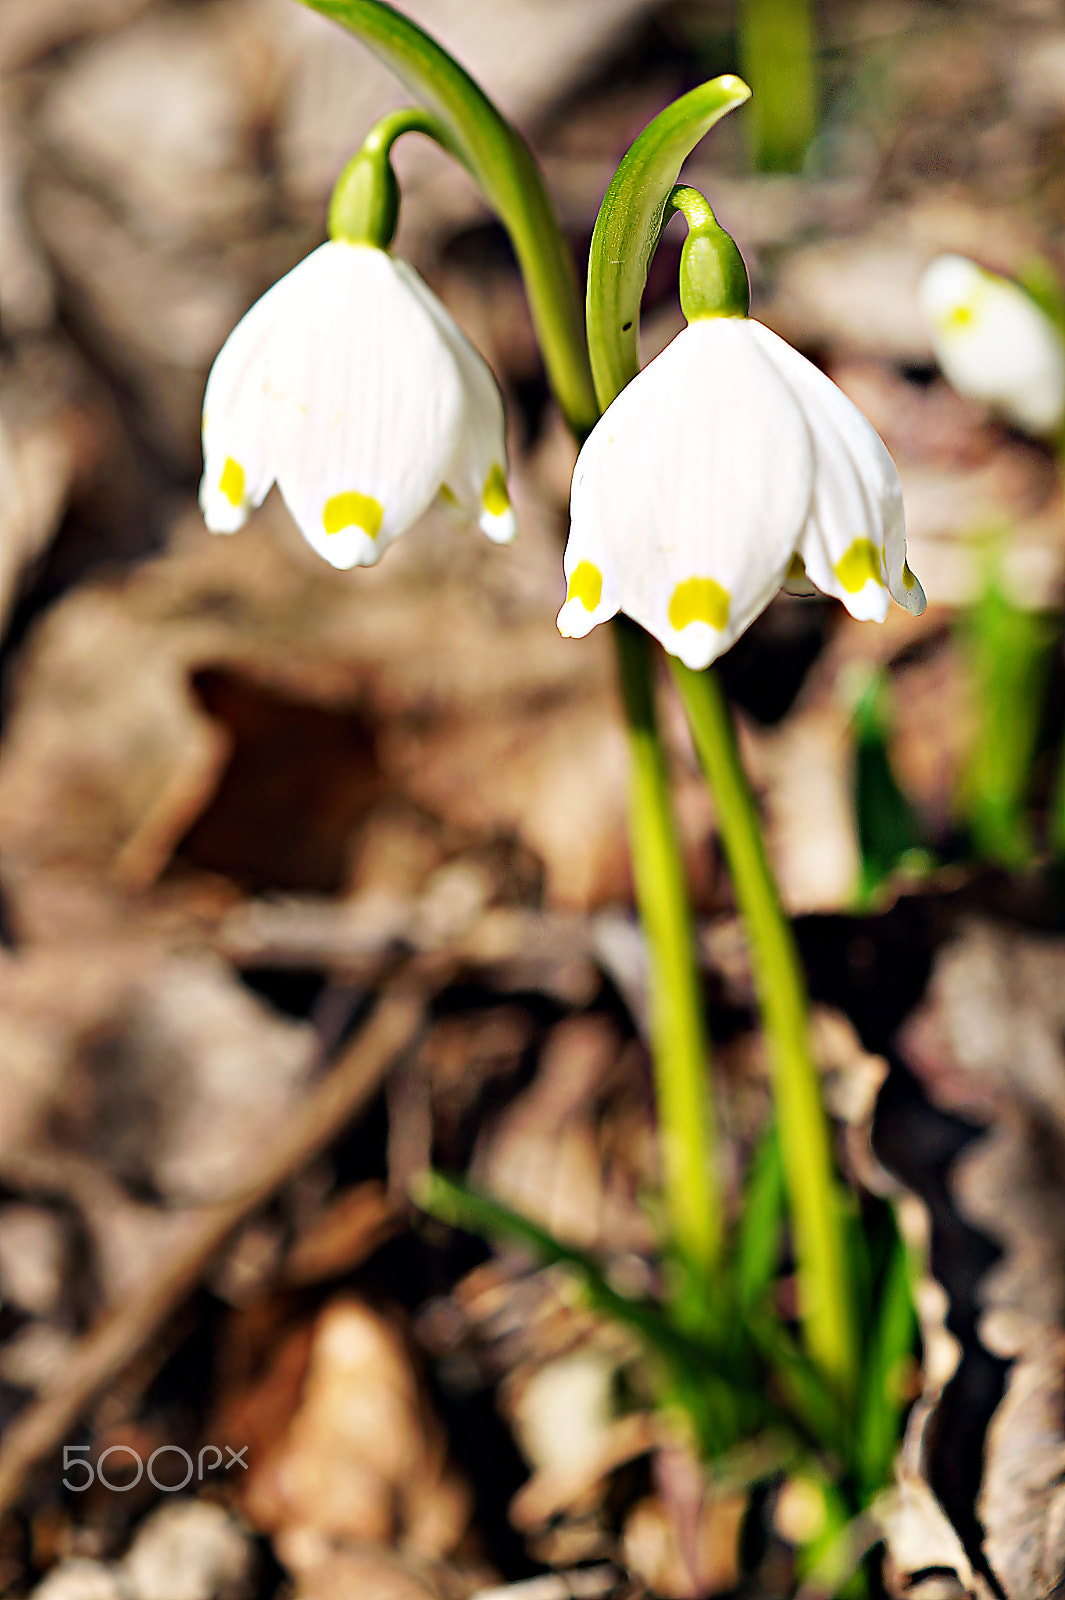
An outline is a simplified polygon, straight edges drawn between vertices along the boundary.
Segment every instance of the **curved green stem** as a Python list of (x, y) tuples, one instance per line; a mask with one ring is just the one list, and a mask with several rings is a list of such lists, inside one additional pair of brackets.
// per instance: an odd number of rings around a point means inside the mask
[(668, 779), (655, 712), (652, 646), (646, 633), (623, 616), (614, 625), (619, 677), (628, 723), (631, 761), (630, 836), (637, 898), (648, 947), (651, 1030), (665, 1207), (671, 1239), (683, 1263), (705, 1284), (721, 1249), (721, 1219), (714, 1158), (716, 1133), (709, 1083), (709, 1046), (684, 869), (673, 820)]
[(397, 227), (400, 201), (399, 187), (391, 161), (392, 148), (397, 139), (407, 132), (421, 132), (446, 147), (446, 131), (438, 119), (418, 106), (388, 113), (371, 128), (360, 149), (343, 168), (334, 188), (329, 208), (328, 229), (331, 239), (368, 244), (387, 250)]
[(550, 383), (568, 422), (580, 437), (591, 429), (598, 415), (586, 351), (579, 295), (572, 261), (537, 164), (524, 140), (458, 63), (421, 28), (381, 0), (303, 0), (309, 7), (336, 20), (362, 40), (426, 105), (439, 121), (433, 135), (470, 171), (508, 231), (519, 262)]
[(858, 1371), (857, 1347), (843, 1224), (818, 1073), (810, 1047), (807, 997), (798, 953), (768, 862), (755, 805), (741, 761), (729, 709), (715, 673), (693, 671), (672, 657), (670, 663), (717, 808), (719, 827), (737, 899), (750, 938), (756, 982), (770, 1049), (779, 1132), (791, 1209), (800, 1296), (800, 1313), (809, 1352), (844, 1397), (852, 1394)]

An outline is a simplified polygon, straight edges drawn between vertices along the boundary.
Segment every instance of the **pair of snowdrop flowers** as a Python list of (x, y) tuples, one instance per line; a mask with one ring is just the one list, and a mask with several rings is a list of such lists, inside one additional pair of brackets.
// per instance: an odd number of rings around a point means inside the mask
[[(884, 620), (891, 595), (911, 612), (924, 610), (924, 593), (907, 566), (899, 479), (886, 447), (860, 412), (824, 374), (746, 313), (746, 300), (727, 314), (692, 314), (689, 325), (613, 402), (583, 445), (573, 479), (570, 534), (563, 564), (568, 587), (557, 625), (564, 636), (579, 637), (624, 610), (692, 668), (703, 668), (730, 646), (785, 584), (835, 595), (858, 618)], [(203, 425), (205, 464), (200, 500), (209, 529), (236, 532), (275, 481), (308, 543), (338, 569), (371, 564), (439, 497), (466, 512), (495, 542), (508, 542), (517, 530), (507, 491), (502, 403), (490, 370), (412, 268), (374, 245), (333, 239), (311, 254), (254, 305), (227, 340), (208, 378)]]

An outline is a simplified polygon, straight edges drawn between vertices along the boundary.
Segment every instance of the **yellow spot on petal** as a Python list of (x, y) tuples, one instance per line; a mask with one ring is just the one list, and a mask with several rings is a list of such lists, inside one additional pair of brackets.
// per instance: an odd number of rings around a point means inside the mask
[(347, 491), (331, 497), (326, 503), (323, 512), (323, 527), (327, 535), (334, 535), (351, 526), (357, 527), (374, 540), (380, 530), (384, 513), (382, 505), (375, 498), (357, 491)]
[(493, 465), (488, 474), (483, 487), (482, 502), (485, 510), (492, 516), (500, 516), (509, 509), (511, 504), (504, 471), (499, 463)]
[(803, 558), (796, 552), (790, 560), (786, 575), (786, 581), (799, 582), (807, 577)]
[(234, 507), (242, 506), (245, 494), (246, 478), (244, 468), (230, 455), (225, 461), (219, 480), (219, 490)]
[(939, 320), (942, 331), (947, 332), (959, 331), (968, 327), (974, 322), (976, 313), (975, 306), (970, 302), (960, 302), (944, 313)]
[(459, 501), (453, 490), (445, 483), (439, 488), (439, 496), (447, 505), (457, 508), (459, 505)]
[(907, 591), (912, 591), (916, 585), (917, 580), (915, 575), (909, 567), (908, 563), (904, 562), (902, 573), (902, 582)]
[(729, 617), (730, 599), (728, 591), (713, 578), (693, 577), (680, 582), (675, 588), (669, 604), (668, 617), (671, 627), (679, 632), (695, 622), (702, 622), (721, 632), (725, 627)]
[(843, 587), (848, 593), (856, 594), (870, 581), (883, 583), (880, 554), (873, 542), (869, 538), (861, 537), (855, 539), (833, 569)]
[(567, 591), (567, 601), (578, 599), (588, 612), (594, 611), (601, 601), (603, 581), (601, 572), (594, 564), (586, 560), (582, 560), (578, 564), (569, 580)]

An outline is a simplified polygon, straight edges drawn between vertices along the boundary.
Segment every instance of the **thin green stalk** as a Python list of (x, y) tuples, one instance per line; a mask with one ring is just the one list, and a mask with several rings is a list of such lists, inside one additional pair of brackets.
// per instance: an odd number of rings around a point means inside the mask
[(798, 954), (767, 858), (754, 802), (741, 762), (731, 719), (717, 676), (711, 671), (696, 673), (671, 657), (670, 664), (688, 716), (696, 748), (715, 799), (719, 825), (737, 899), (751, 943), (756, 982), (771, 1055), (777, 1118), (792, 1217), (802, 1323), (808, 1350), (843, 1396), (853, 1393), (858, 1367), (854, 1313), (847, 1269), (844, 1229), (818, 1075), (810, 1047), (807, 997)]
[(683, 864), (673, 821), (669, 784), (655, 713), (652, 647), (647, 634), (624, 617), (613, 625), (620, 682), (628, 724), (631, 763), (630, 836), (638, 905), (648, 944), (652, 1044), (665, 1208), (670, 1236), (682, 1260), (705, 1279), (720, 1255), (721, 1216), (716, 1181), (716, 1129), (709, 1089), (709, 1046)]
[(752, 85), (752, 153), (756, 165), (763, 170), (787, 172), (798, 171), (816, 130), (817, 110), (816, 64), (811, 0), (740, 0), (740, 41), (744, 75)]

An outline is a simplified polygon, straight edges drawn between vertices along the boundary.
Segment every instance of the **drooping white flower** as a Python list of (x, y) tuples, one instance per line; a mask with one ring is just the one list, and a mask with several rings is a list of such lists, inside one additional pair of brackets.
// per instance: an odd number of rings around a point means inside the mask
[(571, 498), (571, 527), (564, 565), (569, 589), (557, 623), (564, 636), (578, 637), (623, 610), (691, 668), (700, 670), (731, 646), (787, 580), (805, 577), (860, 619), (885, 620), (891, 595), (914, 615), (925, 609), (924, 591), (906, 564), (903, 508), (897, 472), (888, 451), (871, 425), (830, 379), (763, 325), (741, 316), (698, 316), (615, 399), (586, 441), (575, 467)]
[(920, 305), (927, 320), (937, 361), (948, 380), (960, 393), (994, 404), (1023, 429), (1036, 434), (1054, 433), (1065, 421), (1065, 344), (1060, 330), (1026, 292), (1008, 280), (983, 269), (964, 257), (948, 254), (938, 257), (925, 272), (919, 288)]
[(294, 519), (313, 548), (338, 569), (371, 564), (440, 496), (469, 514), (495, 543), (510, 542), (517, 529), (507, 490), (503, 411), (498, 389), (488, 367), (423, 281), (406, 263), (371, 245), (331, 239), (302, 261), (252, 307), (227, 339), (208, 377), (203, 416), (204, 471), (199, 499), (208, 528), (232, 534), (262, 501), (275, 479)]

